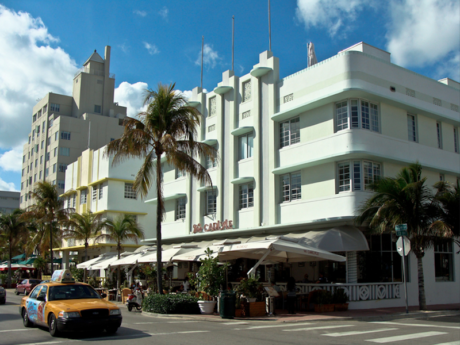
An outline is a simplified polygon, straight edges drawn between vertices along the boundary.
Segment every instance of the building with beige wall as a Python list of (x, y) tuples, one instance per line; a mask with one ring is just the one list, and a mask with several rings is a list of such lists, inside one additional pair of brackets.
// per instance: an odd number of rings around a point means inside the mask
[(110, 46), (106, 46), (104, 60), (95, 50), (74, 77), (72, 96), (49, 93), (34, 106), (31, 118), (32, 125), (28, 140), (24, 146), (23, 153), (20, 204), (21, 208), (25, 208), (33, 204), (31, 196), (35, 183), (47, 180), (57, 185), (60, 193), (64, 193), (65, 183), (65, 172), (68, 164), (73, 162), (88, 148), (97, 149), (105, 145), (113, 139), (120, 137), (123, 132), (122, 122), (126, 115), (126, 108), (114, 103), (115, 74), (110, 73)]

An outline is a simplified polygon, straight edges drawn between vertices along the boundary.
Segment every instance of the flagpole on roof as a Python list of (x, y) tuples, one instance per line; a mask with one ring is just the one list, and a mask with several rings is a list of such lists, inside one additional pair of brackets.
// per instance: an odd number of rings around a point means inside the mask
[(234, 71), (234, 14), (232, 17), (232, 71)]
[(202, 36), (202, 42), (201, 59), (201, 90), (203, 90), (203, 58), (204, 42), (204, 36)]
[(271, 17), (270, 4), (270, 0), (268, 0), (268, 16), (269, 32), (269, 51), (273, 50), (271, 48)]

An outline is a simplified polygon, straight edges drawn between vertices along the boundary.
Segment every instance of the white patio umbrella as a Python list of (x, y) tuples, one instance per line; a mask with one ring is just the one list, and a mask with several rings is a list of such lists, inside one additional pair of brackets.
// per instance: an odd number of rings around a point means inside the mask
[(99, 261), (103, 260), (108, 256), (105, 254), (103, 254), (97, 257), (86, 261), (78, 264), (75, 266), (79, 269), (86, 269), (93, 264), (94, 264)]
[(311, 231), (305, 234), (301, 240), (304, 243), (324, 250), (337, 252), (360, 251), (365, 251), (369, 250), (368, 243), (363, 233), (357, 228), (350, 226), (343, 226), (343, 227), (328, 229), (329, 230)]
[(207, 254), (205, 253), (208, 248), (213, 252), (210, 257), (214, 258), (219, 255), (219, 254), (224, 248), (224, 246), (217, 246), (214, 245), (210, 246), (196, 249), (188, 252), (184, 254), (178, 255), (172, 257), (172, 261), (188, 261), (199, 262), (201, 258), (206, 258)]
[[(196, 245), (190, 245), (184, 244), (186, 245), (173, 246), (175, 247), (162, 251), (162, 262), (170, 262), (172, 258), (176, 255), (178, 255), (186, 253), (193, 250), (195, 250), (199, 247)], [(154, 253), (146, 255), (138, 259), (138, 263), (155, 263), (157, 260), (157, 254), (155, 251)]]
[(257, 267), (263, 262), (269, 260), (275, 262), (282, 262), (286, 263), (314, 261), (329, 260), (341, 262), (346, 261), (346, 258), (302, 243), (298, 243), (299, 240), (281, 236), (279, 237), (270, 237), (264, 240), (233, 245), (229, 248), (224, 249), (219, 255), (220, 258), (225, 260), (241, 258), (246, 258), (259, 260), (253, 268), (249, 271), (247, 275), (254, 274)]
[[(117, 254), (112, 255), (114, 256), (107, 256), (102, 260), (99, 261), (92, 264), (87, 267), (88, 270), (99, 270), (108, 268), (110, 264), (111, 263), (119, 259)], [(125, 253), (121, 254), (122, 255)]]

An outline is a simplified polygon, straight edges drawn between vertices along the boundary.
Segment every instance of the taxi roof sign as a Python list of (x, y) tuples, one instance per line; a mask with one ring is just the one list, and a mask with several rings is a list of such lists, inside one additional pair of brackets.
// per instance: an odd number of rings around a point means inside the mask
[(66, 270), (55, 270), (51, 278), (51, 282), (66, 283), (74, 283), (75, 281), (75, 279), (73, 278), (71, 273), (70, 270), (66, 269)]

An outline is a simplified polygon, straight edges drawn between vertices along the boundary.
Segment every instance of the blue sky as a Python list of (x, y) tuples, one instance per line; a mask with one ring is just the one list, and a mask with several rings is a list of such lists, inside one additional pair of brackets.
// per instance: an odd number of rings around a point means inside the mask
[[(142, 91), (147, 87), (154, 88), (159, 82), (166, 83), (176, 82), (176, 88), (186, 93), (200, 84), (200, 70), (199, 59), (202, 35), (205, 40), (204, 88), (211, 91), (221, 80), (222, 72), (231, 69), (231, 33), (232, 15), (235, 15), (235, 73), (240, 76), (248, 73), (257, 62), (259, 54), (268, 49), (267, 0), (207, 1), (203, 0), (97, 1), (0, 1), (0, 127), (0, 190), (17, 190), (20, 185), (22, 146), (29, 132), (33, 105), (48, 92), (70, 94), (73, 76), (95, 49), (103, 56), (105, 44), (112, 47), (111, 72), (116, 74), (116, 87), (115, 100), (128, 107), (128, 115), (135, 115), (141, 108)], [(449, 77), (460, 82), (460, 2), (456, 0), (390, 0), (386, 1), (344, 0), (272, 0), (272, 51), (280, 60), (280, 77), (287, 76), (307, 66), (307, 42), (314, 42), (318, 61), (326, 59), (357, 42), (363, 41), (392, 53), (392, 62), (434, 79)]]

